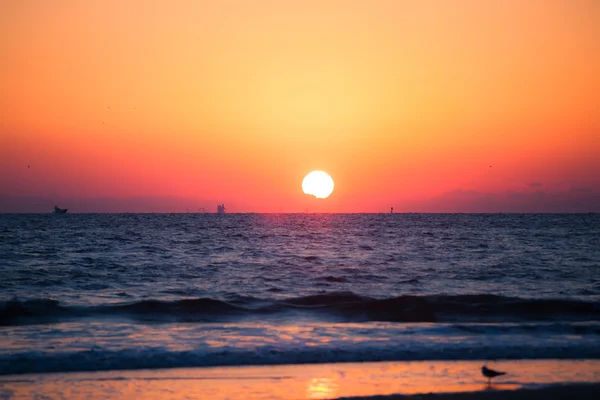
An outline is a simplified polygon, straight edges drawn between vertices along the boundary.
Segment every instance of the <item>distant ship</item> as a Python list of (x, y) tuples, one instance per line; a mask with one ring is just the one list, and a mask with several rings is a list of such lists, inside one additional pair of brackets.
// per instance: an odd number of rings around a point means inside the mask
[(54, 209), (53, 214), (66, 214), (68, 209), (62, 209), (57, 206), (54, 206)]
[(217, 207), (217, 213), (220, 214), (224, 214), (225, 212), (225, 205), (223, 204), (219, 204)]

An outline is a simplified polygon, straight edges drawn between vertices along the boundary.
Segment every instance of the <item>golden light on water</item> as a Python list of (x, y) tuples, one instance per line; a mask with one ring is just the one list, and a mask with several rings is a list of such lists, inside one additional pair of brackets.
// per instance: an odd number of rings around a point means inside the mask
[[(284, 400), (303, 398), (318, 399), (342, 397), (405, 394), (482, 391), (488, 390), (487, 382), (480, 372), (481, 361), (416, 361), (412, 362), (393, 362), (293, 365), (230, 367), (165, 369), (161, 370), (105, 371), (65, 374), (31, 374), (27, 380), (16, 380), (12, 377), (0, 377), (0, 387), (15, 394), (15, 398), (35, 398), (42, 394), (47, 397), (80, 400), (91, 398), (129, 399), (133, 398), (156, 399), (208, 398), (215, 399), (253, 399), (276, 398)], [(523, 384), (584, 383), (595, 382), (600, 371), (600, 362), (596, 360), (522, 360), (493, 363), (497, 369), (508, 370), (511, 376), (493, 383), (493, 388), (499, 390), (511, 390), (520, 388)]]

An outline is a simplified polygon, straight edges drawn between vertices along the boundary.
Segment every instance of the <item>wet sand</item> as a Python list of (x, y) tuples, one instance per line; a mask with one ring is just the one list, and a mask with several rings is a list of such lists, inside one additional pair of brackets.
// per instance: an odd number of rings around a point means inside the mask
[[(174, 369), (70, 373), (34, 374), (0, 376), (0, 399), (62, 398), (76, 400), (90, 399), (263, 399), (332, 399), (336, 398), (397, 399), (549, 399), (570, 397), (574, 399), (597, 398), (600, 381), (600, 360), (524, 360), (520, 361), (501, 361), (488, 363), (488, 367), (509, 372), (495, 380), (491, 391), (487, 388), (487, 381), (481, 374), (482, 361), (436, 361), (322, 364)], [(553, 387), (534, 390), (528, 390), (549, 385)], [(563, 384), (576, 385), (564, 388)]]
[(577, 400), (581, 399), (586, 400), (595, 400), (600, 398), (600, 384), (566, 384), (562, 385), (552, 385), (548, 387), (533, 389), (503, 390), (485, 390), (476, 392), (456, 393), (404, 395), (374, 396), (364, 397), (351, 397), (339, 398), (339, 400), (414, 400), (500, 400), (504, 399), (511, 400), (553, 400), (570, 399)]

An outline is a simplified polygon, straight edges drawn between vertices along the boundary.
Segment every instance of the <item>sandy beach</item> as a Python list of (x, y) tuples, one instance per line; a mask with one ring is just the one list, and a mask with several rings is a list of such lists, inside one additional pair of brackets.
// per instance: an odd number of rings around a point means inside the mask
[(563, 398), (566, 393), (575, 394), (578, 399), (596, 398), (600, 381), (600, 360), (526, 360), (520, 361), (500, 361), (489, 364), (495, 368), (507, 371), (507, 375), (496, 380), (490, 389), (480, 371), (482, 361), (437, 361), (287, 365), (281, 366), (198, 368), (72, 373), (62, 374), (32, 374), (0, 376), (0, 399), (61, 398), (80, 400), (91, 398), (100, 399), (271, 399), (290, 400), (294, 399), (377, 398), (385, 399), (404, 398), (427, 399), (514, 399)]

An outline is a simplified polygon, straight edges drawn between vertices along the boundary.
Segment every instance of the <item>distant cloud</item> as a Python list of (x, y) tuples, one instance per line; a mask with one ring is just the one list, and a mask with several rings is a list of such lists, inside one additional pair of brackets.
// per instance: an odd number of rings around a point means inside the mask
[(584, 187), (574, 187), (570, 189), (570, 192), (575, 193), (590, 193), (594, 191), (590, 188)]
[(405, 203), (401, 210), (408, 212), (496, 213), (573, 213), (600, 212), (600, 191), (584, 188), (580, 188), (557, 192), (551, 192), (538, 190), (534, 191), (507, 191), (488, 193), (471, 190), (465, 190), (460, 188), (445, 193), (439, 196), (415, 202)]

